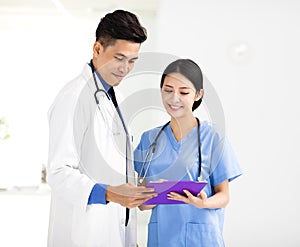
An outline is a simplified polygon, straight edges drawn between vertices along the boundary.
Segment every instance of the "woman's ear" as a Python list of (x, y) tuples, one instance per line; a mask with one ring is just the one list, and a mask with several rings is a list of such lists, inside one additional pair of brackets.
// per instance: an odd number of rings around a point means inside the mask
[(203, 89), (200, 89), (200, 91), (196, 93), (195, 97), (195, 101), (197, 101), (201, 99), (203, 97), (204, 91)]

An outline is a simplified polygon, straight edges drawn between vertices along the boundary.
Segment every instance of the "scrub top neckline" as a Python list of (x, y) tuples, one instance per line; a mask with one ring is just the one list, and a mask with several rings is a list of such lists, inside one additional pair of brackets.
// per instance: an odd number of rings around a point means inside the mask
[[(171, 142), (171, 146), (172, 146), (174, 150), (178, 151), (183, 143), (187, 141), (193, 134), (194, 136), (194, 132), (197, 131), (198, 126), (194, 127), (186, 136), (179, 141), (177, 141), (175, 137), (171, 128), (170, 123), (166, 128), (166, 133), (170, 142)], [(200, 125), (200, 132), (201, 130), (201, 123)]]

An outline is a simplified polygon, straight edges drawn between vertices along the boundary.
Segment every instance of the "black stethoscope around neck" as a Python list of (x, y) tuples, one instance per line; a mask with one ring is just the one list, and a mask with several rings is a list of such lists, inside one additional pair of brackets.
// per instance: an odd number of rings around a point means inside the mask
[[(108, 93), (105, 89), (99, 88), (96, 78), (95, 73), (96, 71), (94, 66), (92, 60), (90, 61), (90, 65), (92, 72), (93, 78), (96, 89), (96, 90), (94, 93), (94, 98), (98, 109), (102, 116), (104, 120), (104, 121), (108, 123), (109, 121), (114, 122), (115, 129), (111, 127), (110, 129), (114, 136), (115, 135), (120, 135), (121, 131), (120, 133), (121, 126), (119, 126), (120, 124), (116, 117), (113, 113), (115, 110), (120, 117), (120, 114), (119, 109), (114, 106), (113, 102), (110, 103), (112, 104), (109, 104), (111, 108), (109, 112), (108, 110), (108, 115), (109, 117), (106, 116), (107, 114), (104, 114), (99, 105), (98, 93), (99, 94), (101, 93), (105, 95), (109, 101), (113, 101), (112, 100)], [(126, 133), (127, 135), (128, 133), (126, 128), (124, 125), (124, 129)], [(123, 121), (122, 118), (121, 121)]]
[(97, 97), (97, 94), (100, 93), (104, 93), (108, 99), (109, 100), (111, 100), (110, 96), (108, 94), (104, 89), (100, 89), (97, 83), (97, 81), (95, 75), (95, 68), (93, 64), (92, 60), (90, 61), (90, 65), (92, 72), (93, 78), (96, 88), (96, 90), (94, 94), (95, 102), (96, 100), (97, 105), (99, 105), (99, 101)]
[[(138, 184), (141, 185), (144, 181), (146, 177), (154, 155), (157, 145), (158, 140), (160, 136), (164, 130), (170, 123), (170, 121), (163, 125), (163, 126), (158, 133), (155, 138), (151, 145), (149, 147), (145, 156), (139, 175), (138, 180)], [(200, 122), (198, 118), (196, 118), (197, 122), (197, 128), (198, 148), (198, 157), (199, 155), (198, 164), (199, 162), (198, 171), (198, 181), (202, 180), (201, 179), (201, 167), (202, 161), (201, 150), (200, 131)], [(141, 172), (142, 172), (145, 167), (145, 171), (143, 176), (141, 176)]]

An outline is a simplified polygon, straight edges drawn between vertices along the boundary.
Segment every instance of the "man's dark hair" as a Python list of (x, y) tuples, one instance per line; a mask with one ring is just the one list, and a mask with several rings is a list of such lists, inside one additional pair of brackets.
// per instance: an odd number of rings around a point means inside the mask
[[(169, 64), (164, 71), (161, 79), (160, 88), (162, 88), (164, 83), (165, 77), (170, 74), (173, 73), (178, 73), (184, 76), (189, 80), (192, 82), (196, 89), (197, 94), (202, 88), (203, 90), (203, 75), (201, 70), (199, 66), (193, 61), (189, 59), (179, 59)], [(193, 111), (201, 104), (202, 100), (202, 98), (194, 102), (192, 109)]]
[(140, 23), (136, 15), (127, 11), (121, 10), (117, 10), (112, 13), (108, 13), (101, 19), (96, 31), (96, 41), (100, 42), (104, 49), (108, 46), (114, 45), (116, 39), (120, 39), (130, 41), (137, 43), (143, 43), (147, 38), (147, 34), (146, 30)]

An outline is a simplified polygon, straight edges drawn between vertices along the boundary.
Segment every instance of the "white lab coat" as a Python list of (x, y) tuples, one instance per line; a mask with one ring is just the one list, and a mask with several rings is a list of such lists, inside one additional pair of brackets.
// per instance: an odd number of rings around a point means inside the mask
[[(110, 202), (106, 205), (98, 204), (88, 205), (88, 198), (95, 183), (100, 183), (112, 185), (118, 185), (126, 183), (126, 138), (124, 129), (112, 103), (103, 93), (98, 95), (100, 111), (97, 107), (94, 96), (96, 90), (90, 66), (86, 64), (81, 75), (76, 78), (64, 87), (55, 100), (49, 111), (50, 136), (49, 143), (49, 161), (47, 173), (48, 182), (51, 187), (51, 205), (48, 238), (48, 247), (93, 247), (108, 246), (119, 247), (136, 246), (136, 210), (130, 210), (129, 224), (125, 228), (125, 215), (126, 209), (118, 204)], [(134, 183), (134, 176), (133, 169), (130, 169), (130, 181)], [(104, 88), (96, 76), (99, 88)], [(112, 116), (117, 116), (116, 120), (112, 120)]]

